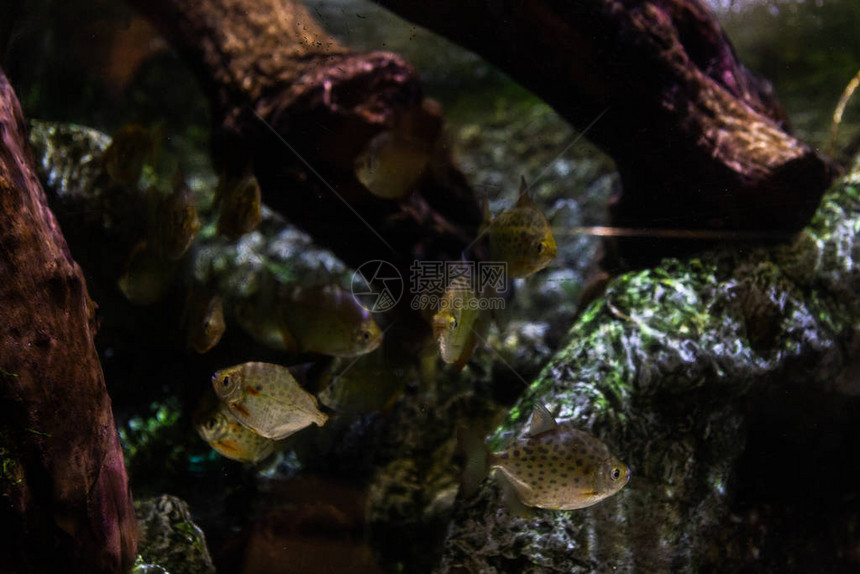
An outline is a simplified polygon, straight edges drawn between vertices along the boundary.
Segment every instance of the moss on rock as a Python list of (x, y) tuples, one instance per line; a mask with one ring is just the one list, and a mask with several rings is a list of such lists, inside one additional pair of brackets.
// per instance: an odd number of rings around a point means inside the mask
[[(750, 568), (772, 571), (804, 565), (840, 569), (849, 565), (850, 528), (860, 515), (856, 507), (814, 520), (831, 520), (829, 527), (819, 529), (814, 545), (771, 544), (775, 532), (789, 541), (802, 535), (780, 523), (804, 514), (804, 492), (815, 479), (814, 465), (824, 462), (813, 452), (804, 452), (812, 474), (787, 468), (798, 433), (783, 431), (802, 422), (794, 415), (799, 405), (810, 404), (811, 417), (828, 430), (803, 434), (802, 444), (829, 453), (828, 444), (854, 444), (852, 425), (856, 426), (859, 388), (855, 378), (846, 382), (857, 338), (860, 298), (857, 232), (860, 228), (860, 211), (855, 172), (827, 193), (813, 222), (787, 246), (730, 245), (687, 260), (666, 259), (656, 268), (628, 273), (611, 281), (604, 298), (591, 304), (572, 328), (562, 349), (549, 362), (490, 440), (495, 448), (524, 430), (533, 405), (539, 402), (559, 411), (559, 417), (602, 438), (631, 468), (633, 479), (618, 495), (586, 510), (569, 512), (537, 511), (530, 519), (513, 516), (500, 504), (498, 487), (489, 480), (470, 500), (458, 500), (441, 571), (504, 572), (689, 571), (712, 568), (726, 571)], [(777, 511), (759, 479), (749, 472), (774, 451), (774, 481), (779, 481)], [(834, 506), (857, 489), (849, 485), (831, 486), (823, 504)], [(814, 398), (844, 392), (838, 402)], [(792, 490), (781, 483), (794, 484), (795, 499), (783, 494)], [(852, 460), (850, 474), (856, 474), (858, 464)]]

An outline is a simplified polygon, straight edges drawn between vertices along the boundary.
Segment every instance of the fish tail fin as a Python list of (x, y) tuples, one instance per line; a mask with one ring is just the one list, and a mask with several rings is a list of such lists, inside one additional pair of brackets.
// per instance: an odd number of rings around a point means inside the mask
[(461, 494), (465, 497), (470, 497), (477, 491), (479, 486), (489, 473), (491, 453), (484, 443), (483, 438), (471, 430), (460, 427), (457, 432), (458, 449), (464, 460), (461, 478)]
[(320, 427), (324, 425), (328, 420), (329, 416), (324, 413), (317, 411), (313, 416), (313, 423)]

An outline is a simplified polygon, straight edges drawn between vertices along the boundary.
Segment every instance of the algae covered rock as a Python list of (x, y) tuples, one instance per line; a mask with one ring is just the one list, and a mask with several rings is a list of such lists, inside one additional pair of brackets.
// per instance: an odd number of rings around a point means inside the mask
[(172, 574), (214, 574), (215, 569), (210, 556), (203, 533), (193, 520), (187, 503), (171, 495), (162, 496), (136, 502), (135, 510), (141, 535), (139, 545), (140, 558), (133, 572), (140, 573), (168, 572)]
[[(631, 468), (632, 482), (616, 496), (583, 511), (559, 512), (536, 510), (533, 517), (516, 517), (505, 509), (495, 482), (487, 480), (473, 498), (458, 501), (440, 572), (452, 572), (757, 571), (844, 571), (858, 567), (858, 485), (852, 478), (860, 471), (856, 433), (860, 419), (860, 382), (856, 379), (860, 299), (857, 230), (860, 225), (859, 174), (848, 177), (826, 195), (813, 222), (790, 245), (765, 247), (731, 245), (688, 260), (666, 259), (657, 268), (629, 273), (611, 281), (604, 298), (590, 306), (571, 330), (564, 345), (529, 388), (490, 442), (495, 448), (524, 430), (533, 403), (542, 403), (573, 425), (598, 436)], [(836, 460), (844, 481), (833, 475)]]

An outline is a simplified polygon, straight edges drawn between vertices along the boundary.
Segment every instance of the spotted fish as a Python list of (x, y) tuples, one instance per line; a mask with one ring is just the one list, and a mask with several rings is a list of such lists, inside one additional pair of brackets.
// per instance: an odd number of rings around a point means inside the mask
[(222, 300), (219, 294), (206, 288), (194, 285), (189, 290), (184, 315), (184, 323), (189, 346), (199, 353), (206, 353), (218, 343), (226, 330)]
[(433, 334), (438, 344), (441, 356), (444, 362), (455, 365), (460, 371), (472, 355), (478, 342), (478, 335), (476, 330), (478, 326), (479, 311), (478, 298), (471, 286), (468, 277), (460, 276), (451, 282), (440, 301), (440, 309), (433, 317)]
[[(556, 510), (571, 510), (591, 506), (616, 493), (628, 483), (630, 476), (629, 468), (610, 453), (606, 445), (588, 433), (565, 425), (559, 425), (545, 408), (539, 405), (534, 409), (528, 435), (512, 442), (504, 451), (489, 453), (481, 443), (476, 454), (472, 454), (467, 462), (463, 478), (463, 491), (466, 496), (472, 493), (489, 470), (495, 469), (502, 482), (510, 506), (515, 508), (518, 503), (525, 506)], [(469, 450), (468, 437), (461, 434), (461, 443)]]
[(274, 440), (261, 436), (238, 422), (224, 403), (220, 403), (216, 406), (207, 408), (195, 417), (195, 427), (199, 435), (218, 453), (233, 460), (244, 462), (256, 463), (264, 459), (273, 452), (277, 444)]
[(157, 241), (162, 256), (169, 260), (178, 260), (185, 254), (199, 231), (201, 226), (193, 194), (179, 171), (176, 172), (173, 184), (173, 192), (169, 195), (158, 199), (155, 224)]
[(217, 229), (219, 234), (229, 239), (236, 239), (256, 228), (262, 219), (261, 189), (256, 178), (251, 173), (239, 178), (229, 178), (225, 174), (221, 174), (214, 201), (218, 208)]
[(541, 211), (534, 205), (527, 192), (527, 184), (522, 177), (518, 200), (513, 208), (502, 212), (490, 221), (488, 208), (485, 208), (485, 217), (493, 260), (506, 262), (508, 277), (521, 278), (527, 277), (544, 268), (554, 259), (557, 253), (557, 246), (548, 221)]
[(130, 185), (137, 184), (145, 163), (155, 164), (156, 145), (160, 137), (160, 129), (151, 131), (138, 124), (127, 124), (120, 128), (114, 135), (109, 146), (104, 152), (102, 159), (105, 169), (111, 180), (122, 185)]
[(327, 421), (327, 416), (318, 409), (316, 398), (302, 388), (287, 368), (274, 364), (258, 362), (249, 362), (217, 371), (212, 378), (212, 384), (219, 399), (224, 402), (234, 416), (239, 422), (262, 436), (276, 440), (280, 440), (313, 424), (321, 426)]
[(327, 386), (318, 394), (320, 402), (337, 412), (351, 414), (365, 414), (378, 411), (387, 411), (404, 391), (408, 378), (408, 371), (405, 360), (386, 356), (385, 349), (381, 348), (373, 352), (354, 359), (338, 358), (321, 376), (320, 383)]
[(132, 249), (125, 266), (124, 274), (118, 280), (119, 288), (129, 301), (137, 305), (150, 305), (162, 299), (170, 285), (176, 267), (175, 263), (163, 259), (155, 248), (151, 247), (147, 240), (140, 240)]

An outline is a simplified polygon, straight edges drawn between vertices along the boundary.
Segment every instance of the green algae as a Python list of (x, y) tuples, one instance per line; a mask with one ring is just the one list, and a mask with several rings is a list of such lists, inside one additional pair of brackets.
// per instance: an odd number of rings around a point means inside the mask
[(519, 518), (500, 511), (499, 490), (488, 480), (480, 492), (457, 508), (442, 567), (461, 565), (473, 571), (508, 571), (514, 559), (519, 572), (591, 572), (604, 569), (689, 570), (708, 564), (741, 568), (748, 556), (743, 535), (733, 541), (735, 554), (713, 554), (711, 536), (731, 524), (735, 492), (741, 487), (738, 471), (755, 408), (767, 411), (769, 389), (804, 389), (804, 393), (827, 393), (850, 359), (844, 352), (859, 325), (860, 247), (855, 239), (860, 228), (859, 174), (849, 175), (827, 192), (812, 223), (789, 244), (728, 246), (686, 260), (666, 259), (658, 267), (624, 274), (610, 282), (605, 297), (587, 308), (570, 331), (562, 348), (540, 373), (491, 438), (494, 449), (525, 429), (534, 403), (543, 403), (575, 426), (596, 434), (632, 469), (632, 483), (614, 497), (588, 510), (576, 512), (537, 511), (535, 518)]

